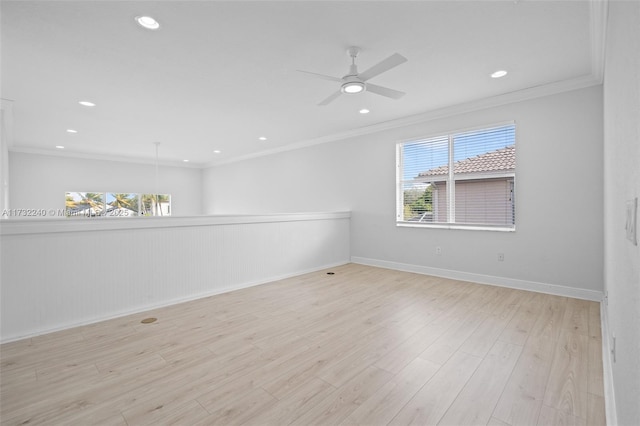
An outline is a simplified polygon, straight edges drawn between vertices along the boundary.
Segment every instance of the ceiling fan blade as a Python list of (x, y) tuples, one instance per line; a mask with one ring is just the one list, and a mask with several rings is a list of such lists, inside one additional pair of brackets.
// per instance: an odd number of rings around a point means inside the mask
[(394, 99), (398, 99), (404, 96), (406, 92), (403, 92), (388, 88), (381, 86), (371, 84), (367, 82), (366, 89), (367, 91), (383, 96)]
[(342, 79), (337, 77), (329, 76), (321, 74), (310, 72), (309, 71), (297, 70), (299, 72), (303, 73), (308, 74), (317, 78), (323, 79), (326, 80), (338, 82), (342, 82)]
[(397, 66), (407, 61), (407, 59), (398, 53), (394, 53), (394, 54), (375, 65), (363, 72), (358, 75), (361, 80), (366, 81)]
[(324, 106), (328, 104), (340, 96), (343, 93), (339, 90), (336, 92), (335, 92), (332, 94), (327, 98), (318, 104), (320, 106)]

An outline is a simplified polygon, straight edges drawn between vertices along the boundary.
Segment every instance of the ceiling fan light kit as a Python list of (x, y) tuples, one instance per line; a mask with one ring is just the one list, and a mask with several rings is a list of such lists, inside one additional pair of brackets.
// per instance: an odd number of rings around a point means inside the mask
[(400, 54), (396, 53), (361, 73), (357, 71), (356, 59), (359, 53), (359, 48), (355, 47), (351, 47), (347, 50), (347, 54), (351, 59), (351, 63), (348, 74), (341, 78), (305, 71), (300, 71), (318, 78), (341, 83), (340, 89), (318, 104), (321, 106), (327, 105), (342, 94), (355, 94), (367, 91), (376, 94), (393, 99), (398, 99), (406, 94), (403, 92), (388, 88), (371, 84), (366, 82), (372, 78), (377, 76), (407, 61), (407, 59)]
[(137, 16), (136, 18), (135, 16), (135, 21), (142, 27), (149, 30), (156, 30), (160, 28), (160, 24), (153, 18), (149, 16)]
[(365, 90), (365, 83), (360, 81), (355, 80), (353, 81), (349, 81), (344, 83), (341, 87), (341, 89), (342, 93), (349, 94), (356, 94), (361, 92)]

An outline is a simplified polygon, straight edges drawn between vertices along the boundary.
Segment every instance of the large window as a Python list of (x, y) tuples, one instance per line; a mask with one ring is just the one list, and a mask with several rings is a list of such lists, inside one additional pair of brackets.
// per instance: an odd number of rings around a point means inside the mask
[(397, 224), (402, 225), (421, 225), (437, 227), (449, 227), (515, 229), (515, 124), (504, 125), (397, 144)]
[(171, 216), (171, 196), (167, 194), (106, 193), (90, 192), (67, 192), (65, 195), (65, 212), (67, 217), (121, 217), (144, 216)]

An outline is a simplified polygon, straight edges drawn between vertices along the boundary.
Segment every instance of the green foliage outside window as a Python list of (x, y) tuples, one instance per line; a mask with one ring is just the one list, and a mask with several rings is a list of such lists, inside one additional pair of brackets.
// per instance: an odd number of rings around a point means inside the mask
[(411, 220), (418, 220), (423, 217), (427, 213), (433, 213), (433, 189), (432, 185), (428, 185), (425, 189), (415, 188), (416, 187), (404, 190), (404, 220), (408, 221)]

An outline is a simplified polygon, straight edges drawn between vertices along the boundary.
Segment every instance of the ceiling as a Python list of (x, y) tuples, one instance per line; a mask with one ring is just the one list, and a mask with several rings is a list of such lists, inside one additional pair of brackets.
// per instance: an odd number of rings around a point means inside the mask
[[(397, 121), (447, 107), (528, 89), (598, 77), (600, 19), (591, 1), (341, 1), (228, 1), (1, 1), (1, 92), (4, 109), (11, 112), (10, 150), (85, 157), (149, 161), (155, 158), (155, 142), (161, 162), (197, 168), (306, 144), (331, 140), (355, 132), (368, 132)], [(349, 46), (361, 47), (358, 66), (361, 72), (397, 51), (409, 60), (370, 81), (408, 93), (398, 101), (369, 93), (342, 96), (327, 106), (316, 105), (340, 87), (334, 82), (311, 78), (296, 69), (342, 77), (348, 71), (349, 61), (346, 51)], [(162, 26), (155, 32), (136, 25), (135, 16), (152, 15)], [(502, 68), (510, 72), (505, 78), (492, 79), (489, 74)], [(96, 107), (82, 107), (78, 101), (93, 101)], [(361, 107), (372, 111), (368, 114), (359, 114)]]

